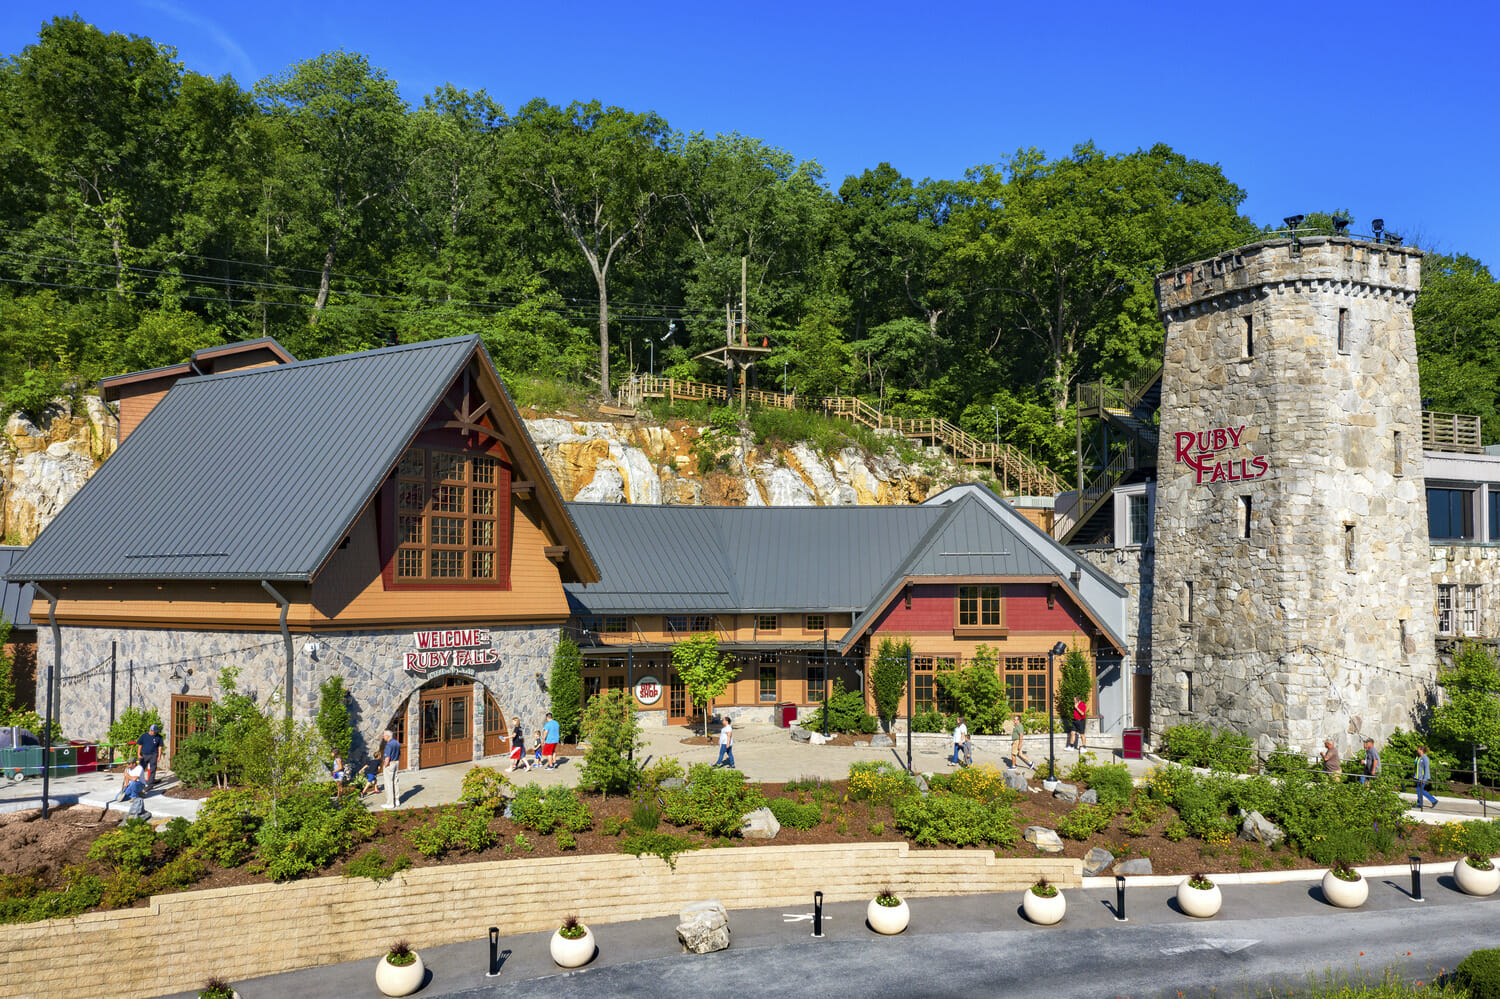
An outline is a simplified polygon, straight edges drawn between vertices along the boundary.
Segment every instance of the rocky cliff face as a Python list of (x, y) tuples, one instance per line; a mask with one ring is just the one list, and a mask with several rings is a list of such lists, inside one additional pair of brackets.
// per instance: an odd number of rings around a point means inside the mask
[[(725, 437), (677, 420), (664, 427), (636, 421), (607, 422), (555, 417), (528, 419), (526, 425), (566, 500), (647, 504), (796, 506), (917, 503), (953, 483), (973, 478), (973, 471), (950, 461), (934, 448), (909, 465), (890, 453), (872, 455), (851, 446), (825, 456), (800, 443), (785, 447), (756, 447), (748, 436)], [(17, 413), (8, 418), (0, 448), (0, 534), (9, 543), (29, 544), (116, 447), (116, 421), (96, 396), (86, 396), (78, 412), (65, 400), (57, 399), (39, 426)], [(699, 474), (700, 453), (709, 455), (710, 471)]]
[(57, 399), (44, 415), (40, 426), (19, 413), (9, 415), (0, 444), (0, 537), (7, 543), (28, 544), (45, 527), (116, 447), (116, 422), (97, 396), (85, 396), (78, 413), (67, 399)]

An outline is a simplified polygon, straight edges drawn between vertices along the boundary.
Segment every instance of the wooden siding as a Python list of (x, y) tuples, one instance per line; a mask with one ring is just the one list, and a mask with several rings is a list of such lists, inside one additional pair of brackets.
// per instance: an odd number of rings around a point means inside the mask
[(122, 444), (129, 435), (163, 398), (175, 382), (176, 378), (155, 380), (127, 386), (121, 388), (118, 406), (118, 419), (119, 423), (118, 444)]

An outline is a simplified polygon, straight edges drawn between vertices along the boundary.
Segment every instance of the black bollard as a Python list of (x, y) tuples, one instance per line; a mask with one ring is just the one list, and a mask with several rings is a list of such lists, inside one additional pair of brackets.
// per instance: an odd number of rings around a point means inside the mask
[(1122, 875), (1116, 875), (1117, 902), (1116, 909), (1116, 921), (1127, 921), (1125, 905), (1125, 892), (1126, 878)]
[(814, 896), (814, 912), (813, 931), (811, 935), (815, 938), (820, 938), (824, 935), (822, 931), (823, 899), (823, 892), (819, 891), (815, 891)]
[(1419, 856), (1412, 854), (1409, 858), (1410, 864), (1412, 887), (1411, 893), (1413, 901), (1424, 901), (1421, 888), (1421, 861)]
[(496, 977), (500, 974), (499, 959), (499, 939), (500, 935), (498, 927), (489, 927), (489, 968), (485, 977)]

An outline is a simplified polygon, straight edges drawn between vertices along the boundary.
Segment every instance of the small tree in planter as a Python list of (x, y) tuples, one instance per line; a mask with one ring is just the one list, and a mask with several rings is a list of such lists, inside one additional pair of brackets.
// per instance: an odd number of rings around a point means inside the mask
[(425, 977), (425, 968), (419, 954), (404, 940), (399, 940), (393, 944), (377, 966), (376, 983), (383, 995), (394, 997), (410, 995), (420, 989)]
[(211, 976), (197, 993), (199, 999), (238, 999), (238, 995), (225, 978), (218, 976)]
[(1456, 861), (1454, 869), (1454, 877), (1461, 890), (1468, 894), (1479, 896), (1488, 896), (1500, 888), (1500, 872), (1489, 858), (1475, 853), (1470, 853)]
[(591, 932), (576, 914), (569, 914), (563, 921), (551, 940), (550, 953), (555, 963), (564, 968), (580, 967), (592, 959), (595, 951), (595, 943)]
[(867, 907), (867, 921), (872, 929), (884, 935), (893, 935), (902, 932), (909, 923), (910, 914), (908, 905), (889, 887), (884, 887), (870, 902)]
[(1051, 925), (1060, 921), (1065, 913), (1065, 899), (1060, 889), (1042, 876), (1023, 895), (1023, 912), (1030, 921), (1039, 925)]

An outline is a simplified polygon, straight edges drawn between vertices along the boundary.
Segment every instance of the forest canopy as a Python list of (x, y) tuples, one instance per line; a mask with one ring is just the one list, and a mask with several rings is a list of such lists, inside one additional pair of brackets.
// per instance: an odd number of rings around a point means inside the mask
[[(760, 388), (861, 395), (891, 414), (944, 416), (986, 440), (995, 434), (1063, 470), (1071, 466), (1073, 385), (1136, 378), (1159, 364), (1162, 336), (1151, 284), (1155, 272), (1255, 238), (1264, 230), (1239, 212), (1246, 194), (1219, 169), (1159, 144), (1117, 154), (1084, 143), (1058, 159), (1029, 148), (951, 179), (911, 179), (882, 162), (831, 187), (818, 164), (748, 136), (675, 132), (660, 115), (584, 101), (560, 107), (537, 99), (509, 112), (486, 94), (445, 85), (411, 105), (386, 73), (355, 52), (317, 54), (247, 88), (186, 70), (172, 48), (135, 35), (105, 34), (77, 17), (58, 17), (0, 67), (0, 405), (33, 411), (53, 395), (115, 373), (178, 362), (199, 347), (270, 334), (304, 358), (466, 333), (479, 334), (505, 375), (563, 378), (608, 397), (624, 377), (647, 370), (719, 382), (723, 370), (694, 358), (739, 324), (773, 351), (758, 372)], [(1432, 408), (1485, 415), (1487, 440), (1497, 431), (1500, 292), (1486, 267), (1466, 256), (1428, 256), (1417, 316), (1424, 393)]]

